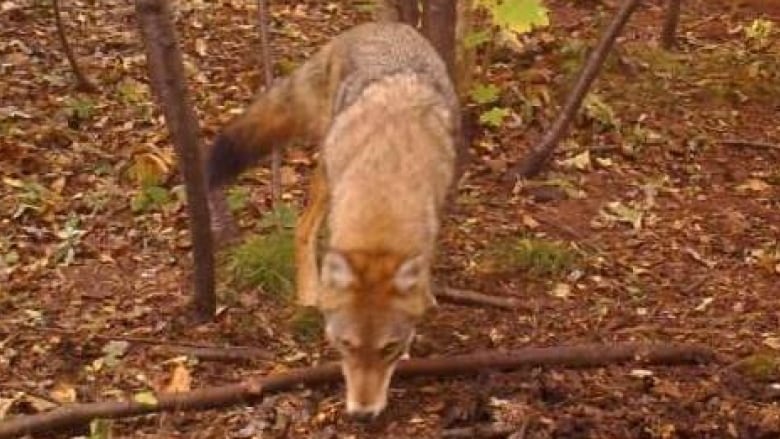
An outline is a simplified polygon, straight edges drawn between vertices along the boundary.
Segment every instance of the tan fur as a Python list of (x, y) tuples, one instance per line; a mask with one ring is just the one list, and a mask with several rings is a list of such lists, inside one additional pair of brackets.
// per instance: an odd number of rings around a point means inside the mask
[[(435, 302), (431, 290), (431, 268), (443, 205), (453, 183), (460, 132), (458, 105), (443, 63), (426, 40), (409, 26), (398, 24), (364, 24), (337, 37), (288, 78), (257, 99), (242, 116), (228, 126), (216, 144), (210, 159), (212, 185), (221, 183), (247, 165), (243, 159), (259, 156), (274, 144), (283, 143), (295, 137), (308, 137), (321, 143), (320, 164), (312, 180), (309, 204), (296, 226), (296, 278), (299, 304), (317, 306), (324, 313), (327, 339), (340, 351), (347, 388), (347, 411), (353, 414), (376, 415), (385, 407), (389, 382), (398, 359), (408, 351), (416, 324)], [(330, 235), (320, 271), (317, 266), (316, 237), (326, 217)]]

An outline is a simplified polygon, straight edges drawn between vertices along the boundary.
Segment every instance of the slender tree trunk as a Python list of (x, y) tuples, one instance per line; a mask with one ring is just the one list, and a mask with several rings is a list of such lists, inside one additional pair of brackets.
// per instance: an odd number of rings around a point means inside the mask
[(475, 6), (474, 0), (457, 0), (457, 6), (455, 29), (455, 68), (454, 81), (457, 92), (462, 101), (465, 102), (465, 98), (470, 90), (473, 76), (473, 71), (475, 63), (475, 48), (467, 45), (468, 36), (473, 32), (473, 14)]
[(94, 92), (98, 91), (97, 86), (84, 74), (79, 65), (67, 38), (65, 29), (62, 21), (61, 12), (59, 4), (59, 0), (53, 0), (53, 5), (57, 32), (64, 52), (76, 79), (76, 86), (78, 90), (86, 92)]
[(505, 180), (513, 180), (517, 178), (531, 178), (539, 173), (552, 155), (558, 143), (562, 139), (580, 107), (583, 100), (601, 69), (616, 39), (639, 3), (639, 0), (624, 0), (618, 12), (602, 36), (595, 49), (591, 52), (587, 61), (582, 70), (572, 91), (568, 97), (560, 114), (538, 144), (531, 151), (528, 157), (505, 176)]
[(667, 8), (661, 38), (661, 46), (666, 50), (671, 50), (676, 44), (677, 28), (679, 23), (681, 7), (681, 0), (668, 0)]
[(209, 210), (202, 162), (200, 156), (199, 125), (187, 92), (182, 59), (167, 0), (136, 0), (135, 4), (140, 30), (144, 43), (152, 88), (162, 108), (165, 120), (178, 156), (180, 168), (185, 181), (194, 261), (194, 290), (193, 303), (197, 320), (202, 321), (210, 320), (215, 315), (216, 303), (214, 288), (214, 259)]
[(451, 77), (455, 78), (455, 37), (457, 14), (455, 0), (425, 0), (423, 4), (422, 29), (424, 34), (430, 41), (445, 62)]
[[(263, 73), (266, 90), (269, 90), (273, 84), (273, 64), (270, 47), (269, 26), (269, 19), (268, 0), (257, 0), (258, 18), (258, 24), (260, 36), (261, 58), (263, 66)], [(273, 205), (276, 205), (281, 200), (281, 153), (280, 148), (274, 146), (271, 156), (271, 184)]]

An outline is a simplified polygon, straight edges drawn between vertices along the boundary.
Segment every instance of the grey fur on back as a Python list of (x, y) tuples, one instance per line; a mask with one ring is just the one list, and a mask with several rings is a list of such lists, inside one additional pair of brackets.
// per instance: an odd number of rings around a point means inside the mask
[(453, 110), (458, 109), (458, 101), (445, 64), (431, 44), (415, 29), (406, 24), (386, 22), (387, 23), (367, 23), (359, 25), (345, 32), (334, 44), (333, 50), (344, 50), (345, 76), (334, 102), (334, 115), (353, 103), (367, 86), (381, 79), (400, 73), (413, 73), (431, 84), (445, 99)]

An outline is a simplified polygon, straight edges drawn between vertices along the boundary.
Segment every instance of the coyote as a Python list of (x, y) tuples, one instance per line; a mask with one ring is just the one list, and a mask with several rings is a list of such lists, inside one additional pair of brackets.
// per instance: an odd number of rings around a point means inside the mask
[[(231, 182), (235, 176), (264, 157), (275, 145), (283, 145), (294, 139), (307, 139), (320, 145), (318, 164), (312, 179), (309, 203), (298, 222), (295, 235), (297, 292), (300, 305), (317, 307), (324, 315), (326, 338), (340, 352), (345, 380), (347, 412), (360, 419), (371, 419), (385, 409), (390, 378), (399, 359), (407, 353), (417, 321), (436, 303), (431, 288), (431, 266), (443, 208), (454, 181), (461, 146), (460, 109), (444, 63), (429, 42), (411, 27), (401, 23), (366, 23), (343, 32), (322, 48), (290, 76), (281, 80), (260, 96), (218, 136), (207, 157), (207, 173), (211, 190)], [(329, 236), (318, 271), (316, 252), (316, 236), (326, 216)]]

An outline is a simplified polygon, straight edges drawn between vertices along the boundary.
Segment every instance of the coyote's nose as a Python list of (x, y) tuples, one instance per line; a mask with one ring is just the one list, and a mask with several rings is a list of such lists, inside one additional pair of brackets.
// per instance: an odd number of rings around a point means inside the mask
[(355, 410), (348, 412), (349, 417), (354, 420), (361, 423), (366, 423), (371, 421), (377, 416), (377, 412), (370, 410)]

